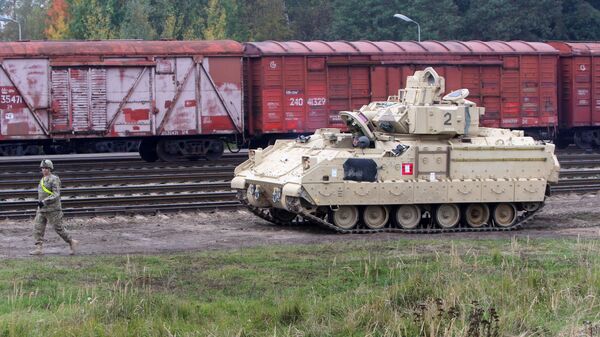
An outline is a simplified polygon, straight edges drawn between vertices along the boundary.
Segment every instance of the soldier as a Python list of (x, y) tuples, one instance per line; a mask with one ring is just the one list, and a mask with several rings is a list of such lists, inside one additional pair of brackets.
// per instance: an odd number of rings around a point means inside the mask
[(34, 235), (36, 249), (30, 252), (31, 255), (43, 255), (42, 247), (46, 224), (50, 224), (61, 238), (70, 245), (70, 254), (74, 255), (78, 242), (70, 237), (62, 225), (62, 216), (63, 216), (60, 197), (60, 180), (58, 176), (52, 174), (53, 164), (50, 160), (42, 160), (40, 166), (43, 176), (38, 185), (38, 207), (35, 220)]

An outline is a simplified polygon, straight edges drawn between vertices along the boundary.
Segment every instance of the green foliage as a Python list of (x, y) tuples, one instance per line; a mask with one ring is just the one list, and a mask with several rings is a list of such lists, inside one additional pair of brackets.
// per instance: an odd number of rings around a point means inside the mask
[(287, 0), (286, 3), (288, 16), (289, 16), (290, 27), (294, 39), (309, 41), (314, 40), (325, 39), (328, 35), (329, 24), (333, 18), (333, 11), (334, 5), (332, 1), (316, 0)]
[(149, 20), (151, 9), (149, 0), (129, 0), (126, 5), (125, 9), (124, 20), (120, 27), (120, 38), (125, 39), (138, 39), (151, 40), (156, 38), (157, 34)]
[(87, 40), (109, 39), (118, 37), (118, 32), (111, 22), (114, 12), (111, 1), (107, 2), (96, 0), (70, 0), (71, 2), (69, 7), (71, 11), (69, 29), (72, 38)]
[(227, 35), (227, 17), (226, 10), (220, 0), (209, 0), (207, 11), (207, 20), (206, 25), (203, 31), (203, 38), (209, 40), (214, 40), (225, 39)]
[(330, 30), (330, 37), (334, 39), (357, 40), (361, 39), (376, 40), (417, 40), (417, 26), (413, 23), (406, 22), (393, 17), (399, 7), (403, 10), (399, 11), (419, 23), (421, 27), (421, 39), (453, 39), (457, 25), (460, 21), (458, 17), (456, 5), (450, 0), (414, 0), (402, 1), (396, 0), (393, 6), (376, 0), (369, 0), (365, 1), (359, 0), (334, 0), (334, 10), (333, 19)]
[(593, 1), (576, 0), (574, 1), (565, 1), (563, 5), (563, 10), (564, 20), (561, 24), (562, 31), (560, 37), (561, 38), (571, 40), (600, 40), (600, 1)]
[(413, 240), (341, 243), (321, 245), (264, 247), (217, 252), (146, 256), (45, 257), (41, 259), (0, 260), (0, 336), (345, 336), (576, 336), (583, 335), (586, 320), (600, 327), (600, 303), (596, 300), (600, 295), (600, 243), (596, 240), (479, 240)]
[(518, 39), (531, 41), (546, 37), (551, 38), (555, 36), (557, 25), (561, 17), (561, 6), (562, 0), (511, 1), (501, 0), (471, 0), (465, 16), (465, 23), (461, 32), (464, 39), (471, 39), (492, 40), (496, 39), (505, 40), (511, 40)]
[(291, 38), (291, 30), (289, 26), (289, 20), (287, 14), (286, 5), (283, 0), (247, 0), (241, 2), (241, 16), (237, 19), (241, 20), (246, 27), (247, 33), (245, 40), (255, 41), (268, 40), (285, 40)]
[[(497, 40), (600, 40), (600, 0), (393, 0), (389, 1), (369, 0), (100, 0), (0, 0), (0, 14), (18, 19), (22, 26), (24, 39), (98, 39), (121, 38), (152, 39), (234, 39), (239, 41), (282, 40), (296, 39), (301, 40), (360, 40), (417, 40), (417, 26), (392, 17), (396, 13), (401, 13), (420, 23), (422, 40)], [(18, 33), (16, 24), (8, 21), (0, 32), (0, 40), (16, 40)], [(69, 13), (64, 13), (63, 1)]]

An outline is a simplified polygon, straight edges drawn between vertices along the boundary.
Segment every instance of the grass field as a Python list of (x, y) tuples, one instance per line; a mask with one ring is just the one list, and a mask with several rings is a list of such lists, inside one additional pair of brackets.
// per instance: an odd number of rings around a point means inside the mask
[(428, 336), (600, 336), (600, 241), (555, 239), (463, 240), (437, 239), (432, 240), (404, 240), (377, 242), (366, 241), (320, 245), (274, 246), (224, 251), (144, 256), (49, 257), (0, 261), (0, 336)]

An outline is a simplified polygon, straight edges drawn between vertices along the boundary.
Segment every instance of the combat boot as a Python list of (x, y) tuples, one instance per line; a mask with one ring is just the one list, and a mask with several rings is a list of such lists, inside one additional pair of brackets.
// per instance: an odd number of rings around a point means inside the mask
[(30, 255), (43, 255), (43, 251), (42, 246), (41, 244), (37, 244), (35, 249), (29, 252)]
[(70, 255), (74, 255), (76, 253), (76, 249), (80, 241), (72, 239), (71, 240), (69, 244), (70, 248)]

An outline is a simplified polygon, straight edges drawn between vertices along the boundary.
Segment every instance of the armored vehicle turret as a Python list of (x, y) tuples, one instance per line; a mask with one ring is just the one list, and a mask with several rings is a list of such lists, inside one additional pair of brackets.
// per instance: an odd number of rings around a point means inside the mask
[(373, 102), (356, 111), (346, 111), (339, 113), (347, 126), (347, 131), (331, 128), (317, 130), (313, 135), (292, 140), (277, 140), (275, 144), (264, 149), (249, 150), (249, 159), (237, 167), (231, 185), (238, 193), (238, 197), (256, 215), (276, 223), (308, 222), (322, 225), (343, 233), (389, 231), (413, 232), (480, 231), (513, 229), (519, 227), (543, 206), (550, 184), (558, 181), (559, 167), (553, 144), (546, 144), (525, 136), (522, 131), (479, 127), (479, 119), (485, 110), (467, 99), (469, 92), (465, 89), (454, 91), (444, 96), (444, 80), (431, 67), (407, 77), (407, 87), (385, 101)]

